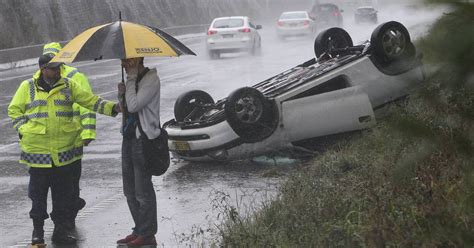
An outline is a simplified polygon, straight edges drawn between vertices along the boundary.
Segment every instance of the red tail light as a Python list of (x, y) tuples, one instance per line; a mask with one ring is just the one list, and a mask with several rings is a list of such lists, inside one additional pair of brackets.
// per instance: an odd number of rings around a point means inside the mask
[(247, 33), (251, 32), (250, 28), (242, 28), (244, 29), (239, 29), (239, 32)]
[(337, 12), (334, 12), (333, 15), (335, 16), (337, 16), (341, 13)]
[(307, 20), (306, 19), (303, 23), (304, 26), (308, 26), (310, 22)]
[(277, 24), (279, 26), (284, 26), (284, 23), (282, 21), (278, 21)]
[(213, 35), (217, 33), (217, 31), (215, 30), (208, 30), (207, 35)]

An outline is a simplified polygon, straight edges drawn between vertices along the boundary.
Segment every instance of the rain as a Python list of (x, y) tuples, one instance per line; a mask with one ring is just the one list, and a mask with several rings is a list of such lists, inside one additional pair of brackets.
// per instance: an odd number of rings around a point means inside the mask
[[(41, 0), (37, 1), (22, 1), (23, 12), (34, 12), (37, 8), (41, 14), (33, 18), (38, 32), (30, 34), (10, 34), (23, 47), (43, 44), (49, 39), (66, 40), (86, 28), (101, 23), (115, 21), (113, 15), (123, 8), (123, 18), (142, 23), (158, 23), (158, 27), (172, 34), (198, 55), (175, 58), (145, 58), (145, 65), (151, 68), (157, 68), (161, 83), (161, 123), (174, 118), (174, 105), (177, 97), (190, 90), (200, 89), (207, 92), (216, 100), (224, 98), (237, 88), (253, 85), (291, 68), (314, 57), (313, 43), (317, 33), (309, 37), (291, 37), (280, 41), (276, 34), (276, 21), (282, 11), (309, 10), (314, 1), (255, 0), (243, 1), (195, 1), (208, 6), (200, 6), (196, 9), (197, 17), (192, 18), (194, 5), (187, 3), (193, 1), (166, 1), (172, 15), (161, 9), (160, 17), (151, 17), (152, 11), (164, 6), (155, 3), (144, 11), (147, 1), (128, 2), (107, 0), (107, 4), (86, 0), (70, 2)], [(262, 202), (270, 201), (275, 195), (280, 184), (290, 172), (303, 165), (306, 160), (291, 157), (284, 151), (273, 151), (269, 155), (235, 161), (217, 162), (194, 162), (172, 158), (170, 167), (166, 174), (152, 179), (157, 199), (158, 223), (157, 241), (160, 247), (194, 247), (204, 239), (216, 234), (214, 227), (222, 221), (220, 213), (227, 203), (238, 206), (243, 211), (257, 210)], [(77, 247), (115, 247), (116, 240), (130, 233), (133, 222), (122, 190), (120, 117), (112, 118), (97, 115), (97, 138), (84, 151), (81, 184), (81, 197), (87, 201), (86, 207), (78, 213), (76, 233), (79, 239)], [(19, 153), (18, 136), (7, 114), (7, 108), (20, 82), (31, 77), (37, 69), (37, 55), (30, 54), (18, 61), (0, 61), (0, 123), (1, 127), (0, 152), (0, 247), (25, 247), (30, 243), (32, 226), (28, 213), (32, 204), (28, 196), (28, 172), (26, 166), (18, 163)], [(334, 1), (343, 11), (343, 27), (351, 36), (356, 45), (369, 39), (372, 31), (380, 23), (393, 20), (403, 23), (408, 29), (413, 40), (425, 36), (430, 26), (447, 10), (425, 6), (421, 3), (412, 1), (355, 0), (346, 1)], [(223, 54), (219, 59), (210, 59), (206, 50), (205, 39), (208, 26), (213, 18), (228, 15), (250, 15), (262, 28), (259, 32), (262, 38), (262, 52), (256, 56), (243, 52)], [(117, 100), (117, 83), (121, 80), (120, 60), (96, 60), (71, 64), (87, 75), (95, 94), (109, 100)], [(373, 5), (378, 11), (378, 24), (364, 24), (356, 25), (353, 16), (355, 7)], [(0, 11), (2, 24), (19, 25), (13, 32), (27, 32), (23, 27), (6, 18), (10, 14)], [(4, 37), (0, 44), (0, 55), (7, 50), (16, 49), (16, 53), (23, 53)], [(49, 218), (45, 225), (45, 237), (49, 247), (53, 224)], [(65, 30), (50, 31), (48, 39), (42, 34), (53, 21), (56, 28)], [(87, 14), (86, 4), (98, 5), (92, 14)], [(19, 4), (7, 0), (11, 11), (19, 8)], [(32, 19), (22, 20), (25, 15), (18, 14), (16, 22), (32, 22)], [(68, 14), (53, 16), (54, 11)], [(68, 8), (76, 8), (76, 16)], [(49, 198), (48, 212), (52, 206)]]

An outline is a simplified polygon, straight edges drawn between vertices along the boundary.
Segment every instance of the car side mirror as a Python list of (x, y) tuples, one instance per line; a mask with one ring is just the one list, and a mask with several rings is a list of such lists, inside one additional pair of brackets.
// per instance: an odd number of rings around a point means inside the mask
[(262, 29), (262, 25), (256, 25), (256, 28), (257, 30)]
[(340, 12), (343, 13), (345, 11), (342, 9), (340, 9)]

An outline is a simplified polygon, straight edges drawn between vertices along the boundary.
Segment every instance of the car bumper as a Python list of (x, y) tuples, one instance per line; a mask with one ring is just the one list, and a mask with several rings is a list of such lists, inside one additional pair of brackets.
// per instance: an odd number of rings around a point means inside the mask
[(250, 38), (246, 37), (245, 38), (237, 39), (216, 39), (208, 38), (207, 41), (207, 49), (210, 50), (246, 50), (250, 49), (253, 45)]
[(281, 36), (289, 36), (304, 35), (308, 35), (312, 33), (311, 27), (309, 26), (305, 26), (307, 27), (295, 27), (289, 28), (281, 27), (277, 28), (277, 34)]
[(230, 144), (236, 141), (239, 137), (230, 126), (227, 121), (224, 121), (211, 126), (188, 129), (183, 129), (177, 126), (170, 126), (166, 127), (169, 137), (168, 143), (170, 151), (174, 152), (189, 153), (197, 153), (195, 152), (205, 153)]

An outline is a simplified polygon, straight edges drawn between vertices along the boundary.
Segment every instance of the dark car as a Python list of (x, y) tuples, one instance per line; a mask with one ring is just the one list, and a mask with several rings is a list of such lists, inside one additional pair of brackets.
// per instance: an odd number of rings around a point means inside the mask
[(371, 23), (375, 24), (378, 22), (377, 11), (376, 9), (370, 6), (365, 6), (367, 7), (360, 7), (355, 10), (354, 15), (355, 20), (356, 24), (365, 23)]
[(322, 4), (314, 4), (309, 13), (310, 18), (314, 20), (318, 26), (329, 27), (335, 27), (333, 26), (341, 27), (343, 23), (343, 19), (342, 14), (343, 10), (338, 7), (337, 5), (329, 3), (326, 3)]

